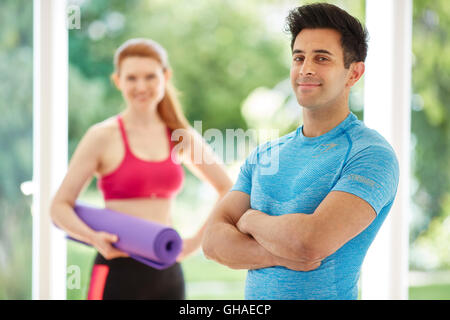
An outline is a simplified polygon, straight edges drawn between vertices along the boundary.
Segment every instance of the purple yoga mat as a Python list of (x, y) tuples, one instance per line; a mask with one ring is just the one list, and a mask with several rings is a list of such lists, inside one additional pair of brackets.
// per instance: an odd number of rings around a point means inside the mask
[[(91, 228), (97, 231), (102, 231), (117, 235), (119, 239), (113, 246), (122, 251), (127, 253), (132, 258), (149, 266), (159, 269), (164, 269), (174, 264), (182, 248), (182, 240), (178, 233), (172, 228), (158, 223), (149, 221), (108, 209), (97, 208), (78, 202), (76, 202), (74, 209), (77, 215)], [(70, 239), (81, 242), (70, 237)]]

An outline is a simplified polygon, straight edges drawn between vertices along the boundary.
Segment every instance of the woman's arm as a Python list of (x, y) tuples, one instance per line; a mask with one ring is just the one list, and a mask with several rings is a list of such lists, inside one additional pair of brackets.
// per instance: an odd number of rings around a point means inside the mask
[(184, 165), (195, 175), (201, 180), (206, 182), (213, 186), (221, 198), (223, 197), (233, 185), (231, 180), (222, 161), (217, 156), (209, 145), (194, 129), (191, 128), (183, 131), (183, 138), (181, 156)]
[(84, 223), (77, 215), (73, 209), (76, 200), (85, 185), (87, 185), (91, 180), (98, 167), (100, 156), (106, 143), (106, 138), (101, 127), (95, 126), (90, 128), (80, 142), (71, 159), (66, 175), (52, 200), (50, 212), (53, 222), (70, 236), (77, 239), (92, 245), (97, 248), (106, 259), (110, 259), (119, 256), (126, 256), (126, 254), (114, 248), (109, 244), (118, 241), (117, 236), (103, 232), (96, 232)]
[[(214, 206), (215, 207), (221, 199), (222, 199), (232, 186), (232, 182), (223, 163), (216, 155), (212, 149), (202, 137), (191, 128), (183, 131), (183, 144), (184, 150), (180, 156), (185, 166), (197, 177), (201, 180), (211, 185), (216, 191), (218, 195), (218, 198)], [(207, 220), (199, 229), (193, 237), (185, 240), (184, 243), (184, 249), (178, 259), (181, 260), (200, 247), (204, 232), (206, 227)]]

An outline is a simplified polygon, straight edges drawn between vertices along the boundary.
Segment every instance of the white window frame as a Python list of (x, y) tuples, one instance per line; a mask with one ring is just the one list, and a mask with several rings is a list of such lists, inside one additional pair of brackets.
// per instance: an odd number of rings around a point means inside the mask
[(67, 169), (68, 129), (68, 38), (66, 23), (67, 17), (65, 0), (33, 0), (33, 35), (34, 39), (33, 46), (33, 140), (33, 181), (34, 189), (32, 210), (33, 218), (32, 271), (32, 299), (66, 299), (66, 241), (63, 233), (54, 227), (50, 218), (50, 204), (52, 196), (58, 187)]
[(364, 121), (367, 126), (378, 131), (391, 143), (398, 157), (400, 170), (400, 179), (396, 199), (390, 212), (370, 248), (363, 265), (361, 280), (361, 293), (362, 299), (393, 300), (408, 299), (408, 255), (410, 199), (410, 132), (412, 37), (412, 0), (366, 0), (366, 24), (370, 35), (369, 50), (366, 64), (364, 114)]

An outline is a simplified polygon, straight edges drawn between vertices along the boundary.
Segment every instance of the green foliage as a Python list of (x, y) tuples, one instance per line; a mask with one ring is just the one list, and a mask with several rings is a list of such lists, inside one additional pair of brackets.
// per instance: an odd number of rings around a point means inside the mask
[[(450, 28), (450, 1), (440, 1), (414, 0), (413, 23), (413, 92), (412, 131), (415, 138), (415, 148), (413, 158), (413, 171), (419, 185), (413, 196), (413, 200), (422, 211), (422, 222), (414, 225), (410, 235), (412, 242), (426, 229), (431, 220), (442, 221), (450, 212), (443, 207), (445, 199), (449, 197), (450, 191), (450, 132), (449, 118), (450, 114), (450, 90), (448, 84), (450, 80), (450, 45), (447, 40)], [(447, 262), (449, 258), (449, 251), (444, 249)]]
[[(445, 215), (445, 214), (432, 219), (426, 231), (421, 236), (417, 238), (412, 247), (413, 265), (416, 269), (439, 269), (446, 270), (450, 269), (450, 256), (448, 246), (450, 242), (450, 215)], [(450, 194), (445, 199), (442, 204), (443, 211), (447, 213), (450, 212)]]
[(66, 296), (68, 300), (86, 300), (89, 287), (89, 281), (90, 279), (92, 266), (96, 255), (96, 250), (91, 247), (72, 241), (68, 241), (67, 250), (68, 253), (67, 258), (67, 266), (77, 266), (80, 270), (80, 286), (78, 287), (74, 286), (74, 288), (67, 288), (66, 292)]
[(450, 285), (446, 284), (434, 284), (431, 285), (412, 287), (409, 288), (409, 300), (450, 300)]
[(0, 1), (0, 98), (0, 151), (0, 295), (0, 299), (24, 299), (31, 297), (31, 226), (30, 201), (20, 192), (20, 186), (22, 182), (31, 180), (32, 170), (32, 61), (32, 34), (31, 30), (32, 12), (32, 1)]
[[(109, 77), (113, 70), (113, 54), (117, 47), (127, 39), (137, 37), (149, 37), (159, 42), (167, 49), (174, 74), (174, 82), (181, 94), (180, 98), (187, 116), (191, 123), (195, 120), (203, 120), (203, 130), (214, 127), (219, 129), (247, 127), (240, 113), (241, 104), (250, 91), (259, 86), (271, 87), (290, 74), (283, 55), (288, 48), (282, 49), (288, 38), (282, 36), (282, 30), (273, 30), (269, 31), (255, 1), (240, 2), (236, 1), (207, 1), (195, 0), (184, 3), (169, 3), (162, 1), (143, 2), (139, 1), (127, 1), (125, 9), (123, 1), (95, 1), (88, 2), (82, 8), (82, 23), (81, 30), (70, 30), (70, 64), (80, 70), (81, 78), (71, 76), (71, 88), (84, 86), (79, 81), (86, 81), (85, 86), (90, 86), (91, 79), (96, 79), (105, 90), (104, 101), (97, 106), (99, 118), (109, 116), (123, 108), (122, 98), (110, 82)], [(95, 25), (102, 25), (106, 28), (103, 37), (93, 41), (92, 36)], [(119, 20), (123, 19), (123, 28), (113, 31), (115, 25), (110, 22), (112, 16)], [(85, 130), (85, 125), (80, 125), (77, 119), (71, 120), (71, 126)], [(71, 132), (69, 138), (78, 141), (80, 137), (80, 132)], [(70, 98), (70, 109), (80, 102)]]

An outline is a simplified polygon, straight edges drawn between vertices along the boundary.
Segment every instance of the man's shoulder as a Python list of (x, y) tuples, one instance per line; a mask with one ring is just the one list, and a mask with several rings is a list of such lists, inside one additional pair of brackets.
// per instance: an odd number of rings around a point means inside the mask
[(384, 149), (389, 152), (394, 152), (391, 145), (381, 133), (374, 129), (368, 128), (362, 121), (358, 121), (358, 124), (353, 126), (347, 130), (347, 134), (349, 135), (352, 146), (353, 153), (359, 152), (363, 150)]
[(357, 162), (364, 166), (370, 167), (373, 166), (378, 166), (389, 167), (397, 173), (399, 169), (399, 165), (397, 156), (391, 144), (377, 131), (367, 127), (361, 122), (361, 124), (353, 127), (347, 132), (351, 140), (351, 149), (346, 160), (346, 164), (353, 163), (353, 164)]

